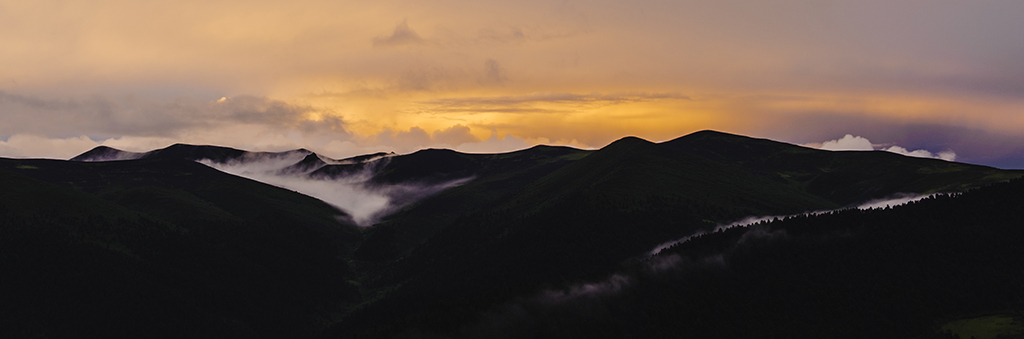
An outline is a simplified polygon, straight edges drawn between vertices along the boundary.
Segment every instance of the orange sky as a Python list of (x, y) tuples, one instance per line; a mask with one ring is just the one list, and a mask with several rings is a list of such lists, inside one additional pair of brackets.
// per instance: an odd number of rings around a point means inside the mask
[(1009, 1), (737, 1), (380, 1), (374, 2), (300, 1), (0, 1), (0, 156), (69, 157), (100, 144), (143, 151), (177, 142), (217, 144), (261, 151), (306, 147), (336, 158), (385, 149), (406, 152), (425, 147), (445, 147), (476, 152), (513, 150), (539, 143), (599, 147), (629, 134), (660, 142), (701, 129), (714, 129), (798, 143), (818, 143), (851, 134), (862, 135), (881, 145), (904, 145), (938, 152), (952, 148), (967, 159), (1008, 159), (1024, 152), (1006, 145), (1024, 139), (1024, 33), (1024, 3)]

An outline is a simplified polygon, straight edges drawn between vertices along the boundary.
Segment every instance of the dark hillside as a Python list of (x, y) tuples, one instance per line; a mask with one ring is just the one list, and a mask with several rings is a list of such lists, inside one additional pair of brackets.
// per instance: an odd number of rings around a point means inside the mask
[(374, 177), (374, 181), (380, 183), (422, 182), (432, 183), (472, 176), (478, 172), (482, 166), (481, 161), (482, 156), (462, 153), (445, 149), (428, 149), (415, 152), (411, 154), (393, 157), (385, 168)]
[[(88, 163), (36, 160), (2, 160), (0, 166), (11, 168), (28, 177), (69, 187), (123, 204), (136, 204), (153, 215), (182, 216), (181, 210), (211, 211), (215, 209), (224, 212), (226, 217), (249, 221), (259, 220), (259, 214), (277, 214), (299, 221), (310, 227), (348, 234), (346, 242), (351, 245), (358, 241), (354, 226), (340, 224), (335, 217), (344, 213), (316, 199), (251, 180), (227, 174), (191, 161), (155, 158), (131, 161)], [(33, 161), (30, 169), (26, 169), (19, 161)]]
[[(490, 155), (468, 155), (480, 163), (473, 175), (475, 179), (459, 186), (450, 188), (433, 197), (412, 205), (387, 218), (372, 229), (366, 241), (356, 253), (357, 258), (378, 262), (384, 262), (396, 259), (422, 244), (436, 232), (446, 227), (459, 218), (465, 216), (468, 212), (503, 204), (507, 198), (529, 184), (559, 168), (587, 156), (590, 152), (566, 147), (536, 146), (529, 149), (509, 153)], [(388, 166), (397, 166), (403, 163), (393, 165), (389, 162)]]
[[(558, 287), (491, 308), (476, 324), (446, 333), (455, 337), (530, 337), (534, 338), (577, 337), (641, 338), (690, 336), (700, 338), (951, 338), (935, 332), (944, 324), (957, 319), (996, 314), (1006, 315), (1020, 321), (1024, 307), (1024, 271), (1024, 247), (1018, 246), (1024, 238), (1024, 183), (1021, 179), (951, 196), (939, 196), (896, 208), (864, 211), (847, 210), (814, 216), (803, 216), (703, 235), (664, 251), (653, 259), (586, 283), (600, 291), (587, 294), (577, 289)], [(563, 296), (558, 299), (544, 299), (545, 295)]]
[(301, 337), (315, 334), (345, 302), (358, 302), (358, 293), (345, 259), (360, 237), (354, 226), (340, 224), (334, 217), (341, 213), (314, 198), (223, 173), (191, 161), (156, 159), (93, 163), (0, 159), (0, 272), (0, 290), (18, 292), (2, 294), (0, 330), (4, 337), (160, 337)]
[(507, 208), (543, 209), (547, 205), (577, 194), (595, 200), (601, 199), (627, 208), (655, 197), (671, 197), (675, 199), (699, 200), (709, 205), (736, 207), (742, 210), (718, 216), (708, 215), (703, 217), (721, 222), (741, 216), (759, 214), (795, 212), (833, 207), (829, 203), (789, 186), (766, 180), (729, 165), (665, 150), (656, 144), (637, 138), (625, 138), (609, 145), (590, 156), (532, 184), (516, 202), (522, 205), (506, 205)]
[(119, 150), (106, 146), (98, 146), (94, 148), (70, 159), (70, 161), (101, 161), (124, 160), (129, 160), (136, 159), (144, 155), (144, 153), (127, 152)]
[(222, 163), (237, 161), (249, 161), (267, 157), (283, 157), (295, 153), (304, 155), (313, 153), (305, 149), (300, 149), (283, 152), (250, 152), (227, 147), (203, 145), (175, 144), (165, 148), (143, 153), (126, 152), (105, 146), (100, 146), (70, 159), (70, 161), (99, 161), (118, 160), (151, 159), (187, 160), (191, 161), (206, 160)]
[[(824, 152), (785, 144), (717, 133), (736, 145), (721, 147), (717, 157), (628, 137), (538, 178), (496, 203), (460, 216), (386, 271), (379, 283), (383, 286), (400, 286), (383, 299), (365, 307), (335, 327), (335, 334), (354, 333), (388, 337), (406, 330), (444, 333), (477, 316), (486, 307), (546, 286), (596, 276), (643, 254), (658, 244), (751, 215), (777, 215), (835, 208), (859, 201), (849, 199), (883, 197), (902, 192), (931, 192), (982, 184), (1021, 175), (1015, 172), (879, 152)], [(358, 251), (363, 254), (385, 246), (386, 242), (366, 242)], [(391, 217), (389, 223), (402, 223), (405, 215)], [(788, 179), (776, 170), (807, 180)], [(373, 235), (387, 234), (382, 227)]]
[[(912, 256), (904, 259), (917, 266), (885, 266), (874, 253), (898, 257), (901, 244), (917, 241), (896, 233), (893, 224), (877, 230), (859, 211), (836, 212), (833, 222), (848, 228), (802, 237), (785, 237), (818, 228), (738, 229), (701, 236), (652, 261), (644, 261), (653, 247), (750, 216), (779, 215), (834, 209), (898, 195), (956, 191), (1020, 177), (1024, 172), (897, 155), (889, 152), (832, 152), (706, 130), (660, 144), (627, 137), (595, 152), (546, 145), (504, 154), (468, 154), (435, 148), (405, 155), (375, 154), (341, 160), (326, 159), (304, 150), (280, 153), (254, 153), (216, 147), (177, 145), (152, 152), (144, 160), (70, 165), (61, 162), (7, 165), (11, 172), (86, 195), (88, 204), (112, 204), (111, 216), (128, 213), (168, 229), (187, 228), (185, 238), (210, 235), (229, 246), (200, 247), (222, 259), (230, 253), (246, 253), (243, 267), (265, 268), (262, 281), (289, 293), (270, 294), (297, 318), (281, 322), (255, 322), (258, 312), (239, 318), (224, 316), (225, 307), (209, 313), (267, 334), (314, 318), (332, 324), (328, 337), (469, 336), (551, 337), (555, 336), (672, 337), (691, 332), (698, 337), (842, 337), (836, 331), (854, 326), (842, 319), (857, 319), (887, 330), (847, 330), (860, 336), (913, 337), (937, 317), (959, 317), (961, 312), (996, 310), (988, 300), (976, 307), (945, 307), (920, 298), (882, 297), (888, 291), (919, 293), (906, 287), (920, 283), (923, 290), (953, 292), (915, 280), (910, 285), (879, 280), (899, 276), (899, 270), (934, 269)], [(315, 184), (339, 184), (388, 198), (380, 220), (366, 230), (338, 224), (339, 213), (320, 201), (224, 174), (190, 161), (202, 158), (228, 162), (271, 161), (250, 168), (290, 169), (288, 180), (318, 179)], [(813, 283), (844, 285), (838, 277), (861, 284), (839, 297)], [(898, 237), (898, 243), (857, 242), (868, 233)], [(795, 328), (791, 319), (808, 319), (807, 334), (786, 335)], [(678, 265), (681, 260), (685, 278), (657, 273)], [(734, 259), (738, 270), (704, 269)], [(179, 283), (213, 266), (196, 265)], [(287, 306), (289, 299), (314, 308)], [(793, 301), (792, 312), (776, 307)], [(770, 247), (777, 241), (793, 241), (784, 247)], [(981, 288), (1005, 288), (1001, 285), (969, 285)], [(928, 280), (941, 281), (939, 276), (927, 272)], [(578, 313), (581, 304), (595, 313)], [(923, 250), (933, 253), (938, 249), (916, 244)], [(955, 246), (938, 238), (927, 241)], [(898, 312), (919, 312), (912, 318)], [(645, 285), (640, 293), (628, 288)], [(238, 225), (218, 229), (213, 224)], [(860, 313), (847, 314), (843, 306)]]
[(282, 174), (304, 174), (322, 168), (328, 164), (315, 153), (309, 153), (300, 161), (294, 164), (284, 168), (279, 171)]
[(224, 162), (241, 157), (247, 152), (245, 151), (226, 147), (199, 145), (175, 144), (166, 148), (149, 152), (143, 158), (179, 159), (192, 160), (207, 159), (219, 162)]
[(983, 166), (951, 162), (941, 160), (907, 157), (884, 151), (824, 151), (763, 139), (758, 139), (713, 131), (702, 131), (662, 143), (666, 147), (726, 164), (735, 165), (755, 174), (797, 187), (837, 205), (844, 206), (869, 200), (883, 198), (895, 192), (913, 193), (956, 192), (980, 185), (1002, 181), (1021, 176), (1024, 171), (1009, 171)]
[(436, 309), (464, 312), (531, 290), (544, 283), (572, 280), (597, 274), (645, 252), (659, 243), (687, 235), (699, 229), (713, 227), (706, 219), (726, 221), (757, 213), (788, 213), (827, 208), (834, 206), (785, 185), (767, 180), (708, 160), (664, 149), (644, 140), (627, 138), (540, 177), (498, 204), (463, 217), (440, 231), (409, 257), (397, 263), (390, 281), (403, 284), (389, 299), (365, 309), (366, 314), (353, 317), (353, 322), (372, 324), (385, 318), (375, 312), (411, 313), (409, 321), (415, 324), (447, 322), (437, 317), (452, 317)]
[(394, 156), (397, 155), (393, 152), (380, 152), (376, 153), (356, 156), (338, 160), (338, 162), (344, 162), (359, 163), (366, 162), (390, 156)]

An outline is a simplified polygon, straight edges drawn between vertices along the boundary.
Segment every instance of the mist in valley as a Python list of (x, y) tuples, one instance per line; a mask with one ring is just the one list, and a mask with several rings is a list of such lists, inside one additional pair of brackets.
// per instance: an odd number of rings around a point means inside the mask
[[(387, 215), (403, 207), (430, 196), (450, 187), (470, 181), (473, 177), (460, 178), (437, 183), (403, 182), (393, 184), (374, 182), (373, 178), (389, 164), (392, 155), (374, 156), (359, 160), (336, 160), (317, 155), (323, 163), (307, 167), (295, 166), (308, 156), (310, 152), (294, 151), (292, 152), (265, 154), (249, 153), (240, 158), (225, 162), (217, 162), (207, 159), (198, 160), (201, 163), (221, 171), (291, 190), (319, 199), (345, 212), (354, 224), (364, 227), (371, 226)], [(316, 170), (329, 165), (355, 165), (354, 170), (331, 176), (313, 174)]]

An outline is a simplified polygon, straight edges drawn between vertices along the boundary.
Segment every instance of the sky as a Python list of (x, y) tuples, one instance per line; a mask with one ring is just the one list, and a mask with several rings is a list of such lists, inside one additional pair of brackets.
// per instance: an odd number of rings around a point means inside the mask
[(405, 153), (429, 147), (475, 152), (501, 152), (542, 144), (597, 148), (628, 135), (658, 142), (708, 129), (817, 147), (848, 145), (893, 151), (1006, 168), (1024, 168), (1024, 9), (1022, 1), (875, 1), (730, 0), (536, 1), (158, 1), (0, 1), (0, 157), (69, 158), (101, 144), (129, 151), (148, 151), (175, 143), (212, 144), (252, 150), (277, 151), (304, 147), (335, 159), (384, 150)]

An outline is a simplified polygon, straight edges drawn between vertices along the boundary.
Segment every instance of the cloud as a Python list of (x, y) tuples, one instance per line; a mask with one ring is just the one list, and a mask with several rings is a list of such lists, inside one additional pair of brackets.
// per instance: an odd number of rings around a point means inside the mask
[(432, 138), (435, 143), (438, 143), (451, 146), (458, 146), (466, 143), (470, 143), (480, 141), (470, 133), (470, 127), (458, 124), (442, 130), (437, 130), (432, 133)]
[(582, 283), (570, 286), (566, 289), (555, 290), (549, 289), (542, 291), (537, 298), (543, 302), (552, 304), (569, 302), (575, 299), (584, 298), (591, 298), (604, 295), (617, 293), (631, 284), (632, 278), (623, 275), (615, 274), (599, 282)]
[(825, 141), (820, 148), (825, 150), (840, 151), (846, 150), (865, 151), (873, 150), (871, 143), (866, 139), (859, 136), (855, 136), (848, 134), (843, 137), (843, 138), (835, 140)]
[[(12, 128), (11, 108), (0, 106), (0, 137), (23, 133), (63, 139), (85, 134), (94, 140), (125, 136), (159, 136), (186, 142), (186, 131), (228, 125), (211, 120), (197, 127), (186, 107), (140, 107), (135, 113), (174, 111), (140, 120), (118, 115), (121, 96), (130, 93), (197, 96), (210, 100), (246, 94), (284, 99), (296, 106), (329, 107), (345, 114), (348, 129), (366, 136), (380, 131), (380, 115), (388, 115), (391, 129), (446, 125), (519, 124), (513, 129), (500, 129), (523, 137), (574, 138), (596, 146), (631, 133), (658, 140), (707, 127), (800, 142), (828, 140), (848, 133), (913, 149), (957, 150), (957, 160), (1016, 168), (1024, 166), (1021, 111), (1024, 76), (1022, 43), (1024, 23), (1018, 17), (1024, 2), (969, 3), (939, 0), (922, 12), (918, 5), (874, 0), (823, 4), (800, 0), (771, 5), (747, 1), (748, 11), (736, 12), (728, 2), (684, 2), (658, 1), (589, 3), (483, 1), (455, 9), (427, 2), (328, 2), (299, 0), (286, 3), (264, 2), (243, 7), (231, 2), (207, 3), (202, 11), (183, 11), (169, 3), (110, 1), (96, 4), (25, 2), (15, 11), (0, 11), (0, 41), (4, 41), (0, 90), (70, 101), (89, 108), (92, 115), (44, 114), (39, 120), (60, 121), (63, 126)], [(833, 121), (831, 125), (810, 122), (798, 112), (830, 118), (836, 115), (879, 118), (889, 125), (940, 123), (984, 130), (952, 144), (924, 134), (885, 133)], [(696, 99), (683, 105), (669, 99), (626, 108), (609, 96), (630, 88), (654, 93), (685, 91)], [(575, 94), (577, 100), (522, 101), (524, 92)], [(579, 116), (524, 121), (516, 114), (499, 117), (492, 113), (569, 113)], [(318, 90), (348, 93), (369, 88), (363, 97), (317, 98), (303, 95)], [(480, 86), (480, 81), (504, 78), (503, 86)], [(1000, 131), (1009, 137), (993, 140), (983, 134)], [(489, 72), (486, 59), (496, 60), (498, 72)], [(274, 133), (287, 136), (295, 131), (290, 127)], [(904, 141), (929, 138), (933, 143)]]
[(387, 36), (380, 36), (373, 39), (373, 46), (378, 47), (384, 47), (399, 46), (415, 44), (421, 44), (426, 41), (408, 26), (407, 20), (403, 20), (395, 27), (391, 35)]
[(300, 155), (290, 161), (281, 162), (277, 161), (258, 160), (245, 162), (217, 163), (206, 160), (200, 162), (224, 172), (248, 178), (272, 185), (290, 189), (317, 198), (334, 206), (349, 214), (353, 222), (362, 226), (372, 225), (377, 219), (380, 213), (388, 208), (390, 200), (386, 192), (370, 189), (365, 185), (373, 175), (372, 166), (368, 166), (365, 170), (342, 177), (330, 179), (313, 179), (298, 175), (279, 174), (280, 169), (300, 161), (304, 155)]
[[(0, 91), (0, 136), (20, 136), (11, 140), (0, 151), (0, 156), (20, 156), (30, 150), (41, 156), (56, 156), (86, 145), (85, 140), (97, 140), (94, 144), (112, 142), (125, 146), (147, 150), (176, 142), (211, 143), (247, 148), (314, 147), (325, 144), (330, 140), (346, 140), (351, 138), (346, 121), (330, 112), (319, 111), (310, 106), (293, 104), (264, 97), (240, 96), (216, 100), (193, 97), (159, 98), (130, 95), (118, 98), (95, 95), (88, 97), (51, 98), (14, 94)], [(48, 141), (35, 144), (17, 143), (28, 135)]]
[(536, 92), (525, 95), (478, 97), (446, 98), (420, 102), (436, 112), (450, 112), (470, 113), (474, 112), (543, 113), (554, 113), (626, 103), (643, 102), (667, 100), (691, 100), (688, 96), (670, 92), (655, 93), (639, 92), (625, 92), (606, 94), (599, 93), (581, 94), (558, 92)]
[(400, 75), (397, 81), (397, 89), (403, 91), (439, 91), (448, 89), (455, 86), (459, 77), (460, 72), (450, 69), (438, 66), (427, 67), (425, 66), (409, 67)]
[(390, 152), (395, 150), (394, 147), (387, 145), (375, 145), (371, 144), (367, 145), (361, 145), (361, 144), (351, 140), (332, 140), (326, 144), (315, 149), (317, 153), (330, 157), (340, 159), (360, 155), (382, 152)]
[(191, 97), (164, 99), (135, 96), (128, 96), (118, 99), (98, 95), (85, 98), (71, 98), (57, 99), (13, 94), (0, 91), (0, 111), (4, 112), (0, 117), (0, 134), (31, 133), (50, 136), (72, 135), (143, 136), (171, 136), (186, 130), (201, 128), (215, 128), (227, 125), (244, 124), (260, 125), (309, 130), (323, 129), (344, 133), (344, 122), (340, 118), (322, 115), (319, 121), (308, 120), (314, 115), (320, 113), (312, 107), (292, 104), (263, 97), (245, 96), (214, 100)]
[(414, 126), (406, 130), (399, 130), (397, 131), (386, 128), (374, 135), (364, 141), (364, 144), (368, 144), (387, 145), (392, 147), (397, 151), (401, 153), (409, 152), (421, 148), (434, 144), (430, 134), (420, 127)]
[(955, 152), (947, 150), (934, 154), (929, 151), (921, 149), (909, 151), (905, 148), (898, 146), (892, 146), (883, 150), (912, 157), (927, 158), (931, 158), (940, 159), (948, 161), (955, 161), (956, 157)]
[(355, 224), (366, 227), (372, 225), (390, 213), (407, 205), (453, 186), (459, 185), (474, 179), (474, 177), (459, 178), (439, 183), (429, 184), (414, 182), (404, 182), (392, 184), (371, 183), (371, 179), (387, 166), (390, 161), (389, 157), (377, 158), (366, 163), (360, 170), (340, 176), (332, 177), (309, 177), (308, 174), (318, 168), (310, 168), (304, 173), (283, 173), (282, 169), (301, 161), (308, 153), (300, 152), (290, 152), (281, 156), (256, 155), (225, 163), (220, 163), (204, 160), (198, 161), (224, 172), (241, 176), (272, 185), (289, 189), (317, 198), (334, 206), (347, 213)]
[(925, 195), (921, 194), (898, 193), (889, 197), (871, 200), (858, 205), (857, 208), (863, 210), (878, 208), (894, 207), (917, 201), (934, 196), (936, 194), (929, 194)]
[(932, 150), (933, 155), (938, 151), (955, 150), (955, 161), (1007, 169), (1024, 169), (1024, 135), (1015, 131), (997, 131), (978, 126), (959, 126), (948, 124), (929, 123), (925, 121), (905, 121), (877, 116), (862, 116), (832, 112), (806, 112), (767, 122), (755, 131), (747, 133), (775, 140), (789, 142), (812, 148), (821, 148), (821, 140), (826, 140), (849, 133), (860, 136), (873, 141), (885, 140), (885, 143), (873, 145), (879, 149), (885, 149), (895, 145), (911, 150)]
[(35, 135), (25, 134), (16, 134), (11, 136), (5, 141), (0, 141), (0, 156), (6, 157), (27, 158), (40, 158), (67, 159), (79, 154), (88, 149), (98, 146), (100, 144), (84, 136), (68, 138), (48, 138)]
[[(351, 149), (380, 149), (384, 148), (401, 153), (406, 153), (429, 147), (448, 148), (459, 149), (460, 145), (476, 143), (480, 140), (472, 134), (470, 127), (460, 124), (457, 124), (430, 132), (418, 126), (413, 126), (406, 130), (397, 130), (386, 128), (375, 134), (360, 140), (356, 140), (350, 145), (345, 146)], [(335, 143), (336, 148), (344, 145)]]
[(498, 62), (493, 59), (487, 58), (484, 63), (484, 76), (478, 81), (482, 84), (502, 85), (506, 81), (508, 80), (506, 76), (503, 68)]
[(493, 43), (506, 43), (511, 42), (520, 43), (524, 42), (528, 38), (521, 28), (513, 27), (503, 31), (487, 28), (479, 30), (476, 38), (481, 41)]
[(492, 132), (491, 136), (486, 140), (478, 142), (460, 144), (456, 149), (459, 151), (471, 153), (501, 153), (524, 149), (532, 146), (533, 144), (515, 136), (507, 135), (499, 139), (496, 132)]
[[(854, 136), (851, 134), (845, 134), (844, 138), (822, 142), (819, 147), (816, 143), (808, 144), (804, 144), (804, 146), (834, 151), (871, 151), (875, 149), (870, 141), (866, 138), (859, 136)], [(950, 150), (934, 153), (927, 150), (921, 149), (910, 151), (903, 147), (893, 145), (882, 150), (907, 156), (913, 157), (939, 159), (949, 161), (955, 161), (956, 157), (956, 153)]]

